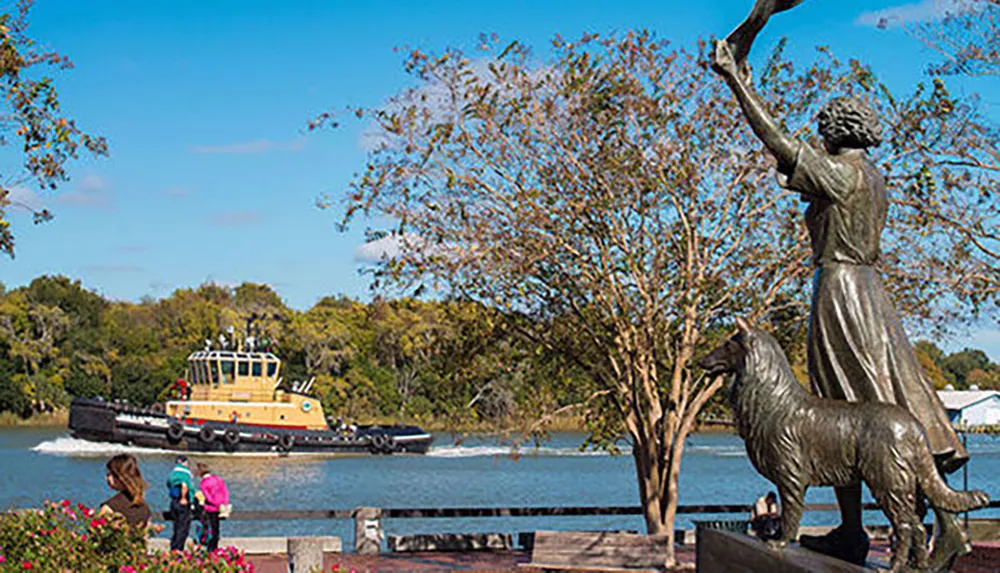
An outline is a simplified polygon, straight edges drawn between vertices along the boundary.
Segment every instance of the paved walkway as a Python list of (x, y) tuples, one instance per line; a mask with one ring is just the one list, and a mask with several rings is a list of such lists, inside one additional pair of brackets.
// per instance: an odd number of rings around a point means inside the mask
[[(348, 573), (409, 572), (429, 573), (433, 571), (475, 571), (479, 573), (509, 572), (528, 573), (532, 571), (518, 565), (530, 562), (530, 552), (520, 551), (483, 551), (460, 553), (434, 552), (405, 554), (401, 553), (386, 553), (368, 556), (351, 553), (326, 554), (324, 560), (324, 572)], [(953, 569), (953, 573), (995, 573), (1000, 570), (1000, 541), (974, 543), (975, 550), (971, 555), (961, 558)], [(277, 555), (248, 557), (259, 573), (288, 573), (287, 556)], [(868, 565), (874, 569), (886, 568), (889, 560), (889, 548), (887, 542), (877, 539), (872, 545)], [(677, 559), (689, 568), (695, 564), (695, 551), (693, 546), (677, 545)]]

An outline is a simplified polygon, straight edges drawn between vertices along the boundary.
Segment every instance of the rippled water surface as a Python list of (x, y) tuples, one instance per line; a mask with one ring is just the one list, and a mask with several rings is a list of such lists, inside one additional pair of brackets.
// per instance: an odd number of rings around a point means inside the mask
[[(415, 507), (611, 506), (639, 504), (631, 455), (611, 456), (601, 452), (580, 452), (583, 434), (559, 433), (539, 448), (522, 448), (520, 457), (511, 458), (509, 447), (470, 437), (456, 444), (451, 434), (436, 434), (435, 444), (427, 456), (288, 457), (284, 458), (220, 455), (194, 459), (206, 462), (227, 480), (237, 509), (342, 509), (365, 505), (392, 508)], [(155, 510), (166, 507), (165, 479), (172, 464), (172, 453), (76, 440), (60, 429), (0, 429), (0, 507), (31, 507), (46, 499), (66, 499), (96, 505), (111, 495), (103, 480), (105, 460), (122, 450), (136, 454), (151, 489), (148, 498)], [(708, 434), (689, 437), (681, 477), (681, 504), (708, 504), (749, 503), (771, 486), (752, 469), (737, 435)], [(387, 519), (386, 530), (391, 533), (496, 531), (511, 532), (545, 529), (645, 529), (639, 516), (604, 517), (433, 519)], [(353, 537), (353, 525), (346, 520), (315, 521), (231, 521), (224, 524), (224, 533), (232, 535), (341, 535), (348, 544)], [(969, 448), (973, 456), (969, 466), (970, 487), (986, 489), (994, 498), (1000, 497), (1000, 438), (969, 436)], [(827, 512), (810, 512), (803, 521), (813, 524), (833, 523), (837, 515)], [(833, 502), (832, 490), (815, 487), (808, 496), (808, 502)], [(680, 515), (678, 526), (691, 527), (689, 519)], [(951, 482), (961, 488), (960, 473)], [(881, 515), (874, 514), (867, 519), (882, 520)]]

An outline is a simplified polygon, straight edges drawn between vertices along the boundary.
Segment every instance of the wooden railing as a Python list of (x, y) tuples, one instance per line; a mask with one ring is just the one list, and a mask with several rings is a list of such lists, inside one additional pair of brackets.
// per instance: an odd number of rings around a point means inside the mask
[[(638, 506), (581, 506), (543, 507), (497, 507), (413, 508), (389, 508), (381, 509), (381, 518), (449, 518), (504, 517), (568, 516), (633, 515), (642, 515), (642, 508)], [(354, 509), (328, 509), (324, 510), (233, 510), (230, 520), (304, 520), (349, 519), (354, 517)], [(676, 514), (749, 514), (753, 506), (749, 505), (679, 505)], [(834, 511), (838, 509), (837, 504), (807, 504), (805, 511)], [(863, 510), (878, 510), (879, 506), (874, 503), (865, 503)], [(1000, 500), (992, 501), (986, 508), (1000, 508)]]

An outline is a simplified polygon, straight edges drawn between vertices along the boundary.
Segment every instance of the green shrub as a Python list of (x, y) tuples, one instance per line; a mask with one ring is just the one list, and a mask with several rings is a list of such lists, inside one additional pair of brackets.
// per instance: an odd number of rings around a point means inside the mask
[(126, 573), (146, 572), (151, 573), (192, 573), (204, 571), (219, 573), (253, 572), (253, 565), (247, 562), (241, 552), (233, 548), (221, 549), (211, 554), (204, 552), (147, 553), (147, 530), (127, 526), (120, 516), (100, 516), (92, 509), (81, 504), (74, 506), (68, 499), (60, 502), (46, 502), (41, 510), (12, 510), (0, 514), (0, 572), (25, 571), (103, 573), (111, 572)]

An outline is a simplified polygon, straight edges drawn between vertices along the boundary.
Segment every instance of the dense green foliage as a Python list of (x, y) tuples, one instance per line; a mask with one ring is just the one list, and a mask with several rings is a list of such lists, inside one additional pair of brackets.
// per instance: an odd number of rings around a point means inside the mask
[[(73, 396), (102, 396), (146, 406), (165, 398), (165, 390), (184, 372), (186, 356), (231, 325), (239, 329), (251, 313), (269, 315), (262, 328), (277, 341), (286, 381), (317, 377), (312, 391), (322, 399), (328, 414), (356, 420), (393, 419), (432, 422), (449, 426), (526, 427), (556, 411), (585, 415), (585, 411), (572, 409), (593, 392), (589, 382), (567, 365), (551, 361), (509, 330), (509, 323), (472, 303), (377, 299), (367, 304), (346, 298), (326, 297), (305, 312), (289, 309), (269, 286), (246, 283), (232, 289), (212, 284), (177, 291), (167, 298), (136, 303), (109, 301), (65, 277), (42, 277), (18, 289), (0, 292), (0, 409), (25, 416), (66, 406)], [(980, 350), (968, 349), (948, 355), (928, 341), (917, 343), (918, 354), (936, 386), (1000, 388), (1000, 368)], [(805, 380), (804, 324), (791, 316), (768, 325), (781, 341), (800, 379)], [(704, 413), (711, 418), (728, 418), (724, 395), (718, 394)]]
[(37, 277), (27, 286), (0, 293), (0, 409), (25, 415), (64, 407), (73, 396), (100, 396), (146, 406), (164, 398), (167, 387), (184, 373), (186, 356), (233, 325), (238, 331), (252, 312), (269, 317), (261, 324), (266, 335), (276, 340), (285, 380), (301, 380), (316, 376), (313, 392), (322, 399), (328, 414), (356, 420), (393, 419), (437, 422), (451, 426), (480, 425), (513, 426), (543, 417), (546, 413), (575, 402), (586, 389), (586, 383), (562, 365), (544, 361), (485, 310), (469, 303), (379, 299), (367, 304), (346, 298), (326, 297), (304, 313), (288, 308), (270, 287), (246, 283), (231, 289), (212, 284), (177, 291), (167, 298), (136, 303), (108, 301), (66, 277)]

